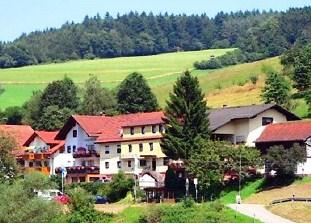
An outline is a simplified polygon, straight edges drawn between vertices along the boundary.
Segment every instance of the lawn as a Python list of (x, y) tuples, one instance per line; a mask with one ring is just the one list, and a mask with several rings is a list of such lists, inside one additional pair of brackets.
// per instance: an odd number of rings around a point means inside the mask
[[(265, 67), (271, 67), (279, 72), (282, 68), (278, 57), (271, 58), (251, 63), (246, 63), (215, 70), (210, 70), (202, 71), (193, 69), (193, 62), (200, 60), (207, 59), (212, 55), (216, 56), (221, 55), (232, 49), (215, 49), (210, 50), (170, 53), (151, 56), (131, 57), (126, 57), (107, 59), (86, 60), (72, 61), (64, 63), (41, 65), (7, 69), (0, 69), (0, 84), (4, 85), (5, 91), (0, 97), (0, 110), (10, 106), (20, 106), (31, 97), (33, 90), (43, 89), (50, 81), (63, 78), (66, 75), (73, 79), (80, 87), (90, 74), (95, 74), (101, 81), (103, 86), (111, 89), (116, 87), (129, 73), (136, 71), (144, 75), (153, 91), (157, 97), (160, 105), (163, 108), (174, 83), (181, 72), (187, 69), (191, 70), (193, 75), (198, 77), (202, 88), (206, 96), (208, 106), (213, 107), (220, 107), (223, 105), (234, 106), (255, 104), (262, 103), (260, 95), (264, 84), (265, 75), (262, 70)], [(293, 111), (298, 115), (305, 118), (307, 114), (307, 106), (304, 100), (297, 100), (297, 106)], [(254, 86), (250, 81), (251, 75), (256, 75), (260, 78)]]
[[(152, 205), (162, 205), (160, 204), (149, 204), (147, 205), (135, 205), (128, 207), (114, 217), (113, 220), (114, 223), (139, 223), (139, 218), (141, 214), (145, 211), (147, 207), (152, 207)], [(254, 219), (236, 212), (233, 210), (229, 208), (224, 208), (223, 213), (223, 214), (227, 215), (228, 223), (238, 222), (239, 223), (260, 223), (260, 221)]]
[(292, 197), (293, 193), (297, 197), (311, 197), (311, 177), (304, 177), (303, 179), (299, 179), (287, 186), (272, 188), (262, 189), (264, 190), (257, 192), (259, 193), (254, 193), (244, 201), (248, 203), (269, 205), (273, 200)]
[[(193, 63), (198, 60), (208, 59), (212, 56), (218, 56), (233, 49), (215, 49), (208, 50), (185, 52), (169, 53), (150, 56), (132, 57), (125, 57), (106, 59), (85, 60), (73, 61), (62, 63), (30, 66), (18, 68), (0, 69), (0, 83), (5, 89), (5, 93), (0, 96), (0, 108), (5, 108), (10, 106), (21, 105), (30, 98), (33, 90), (41, 89), (53, 80), (61, 79), (66, 75), (74, 80), (75, 83), (81, 84), (88, 79), (89, 74), (95, 74), (99, 79), (104, 87), (114, 88), (129, 74), (136, 71), (142, 73), (148, 81), (152, 88), (161, 86), (167, 84), (171, 86), (181, 72), (193, 69)], [(207, 75), (207, 71), (200, 75)], [(164, 95), (168, 95), (167, 91)], [(164, 100), (160, 102), (163, 104)]]

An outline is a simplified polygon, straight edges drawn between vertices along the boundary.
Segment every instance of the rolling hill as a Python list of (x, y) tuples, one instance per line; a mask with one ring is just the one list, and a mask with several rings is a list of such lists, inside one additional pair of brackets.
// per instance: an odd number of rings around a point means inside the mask
[[(263, 67), (272, 67), (276, 70), (281, 70), (281, 66), (278, 57), (271, 58), (251, 63), (246, 63), (215, 70), (202, 71), (193, 69), (193, 62), (200, 60), (207, 59), (212, 56), (219, 56), (232, 49), (216, 49), (210, 50), (170, 53), (151, 56), (133, 57), (126, 57), (106, 59), (71, 61), (64, 63), (29, 66), (20, 68), (0, 69), (0, 84), (4, 86), (5, 91), (0, 97), (0, 108), (3, 109), (10, 106), (20, 106), (29, 98), (34, 90), (42, 89), (51, 81), (63, 78), (66, 75), (74, 80), (77, 84), (82, 85), (88, 78), (90, 74), (95, 74), (101, 81), (103, 86), (111, 89), (115, 87), (130, 73), (136, 71), (144, 75), (158, 99), (163, 108), (169, 93), (172, 89), (173, 84), (180, 73), (187, 69), (192, 70), (192, 74), (198, 77), (202, 88), (206, 95), (209, 107), (219, 107), (225, 104), (229, 106), (243, 105), (260, 103), (260, 96), (261, 90), (264, 85), (264, 80), (265, 76), (262, 70)], [(307, 111), (304, 101), (297, 101), (297, 107), (295, 111), (298, 115), (305, 116)], [(250, 76), (257, 75), (259, 78), (255, 85), (250, 82)]]

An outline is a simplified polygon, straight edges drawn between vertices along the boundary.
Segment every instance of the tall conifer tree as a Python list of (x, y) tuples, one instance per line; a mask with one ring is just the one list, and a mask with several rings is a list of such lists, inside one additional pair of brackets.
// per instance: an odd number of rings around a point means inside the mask
[(189, 71), (186, 71), (177, 81), (170, 96), (170, 98), (165, 109), (165, 119), (166, 129), (164, 138), (162, 144), (162, 148), (167, 156), (174, 159), (189, 159), (194, 149), (194, 144), (198, 138), (208, 139), (210, 135), (208, 116), (208, 109), (201, 89), (197, 78), (192, 76)]

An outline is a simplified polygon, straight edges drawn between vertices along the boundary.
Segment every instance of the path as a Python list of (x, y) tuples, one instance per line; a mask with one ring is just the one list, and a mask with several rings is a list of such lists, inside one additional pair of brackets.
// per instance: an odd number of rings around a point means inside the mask
[(291, 221), (283, 218), (274, 214), (273, 214), (266, 209), (265, 209), (263, 205), (251, 204), (232, 204), (228, 205), (228, 206), (236, 211), (248, 216), (255, 218), (265, 223), (295, 223)]

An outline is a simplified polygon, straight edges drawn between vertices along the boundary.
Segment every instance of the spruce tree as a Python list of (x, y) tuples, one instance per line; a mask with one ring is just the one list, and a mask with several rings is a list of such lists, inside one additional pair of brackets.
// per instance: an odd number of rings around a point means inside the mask
[(129, 113), (146, 112), (150, 112), (158, 110), (158, 105), (157, 100), (155, 96), (152, 92), (146, 81), (142, 75), (142, 74), (134, 72), (126, 77), (122, 82), (119, 87), (118, 94), (117, 92), (118, 110), (122, 113)]
[(300, 91), (305, 91), (309, 89), (310, 89), (311, 83), (311, 43), (297, 53), (298, 54), (294, 59), (294, 64), (293, 81), (295, 82), (294, 87), (298, 89)]
[(286, 79), (282, 76), (275, 72), (270, 72), (272, 73), (269, 73), (265, 82), (265, 86), (263, 90), (262, 89), (262, 94), (261, 96), (265, 104), (266, 103), (275, 103), (282, 106), (287, 107), (289, 106), (290, 94), (290, 85)]
[(194, 146), (198, 138), (209, 139), (210, 133), (209, 129), (208, 110), (204, 97), (197, 78), (192, 76), (189, 71), (186, 71), (177, 81), (174, 86), (172, 94), (171, 92), (165, 110), (165, 118), (166, 130), (162, 145), (164, 152), (168, 157), (175, 159), (188, 159), (194, 151), (195, 146)]

